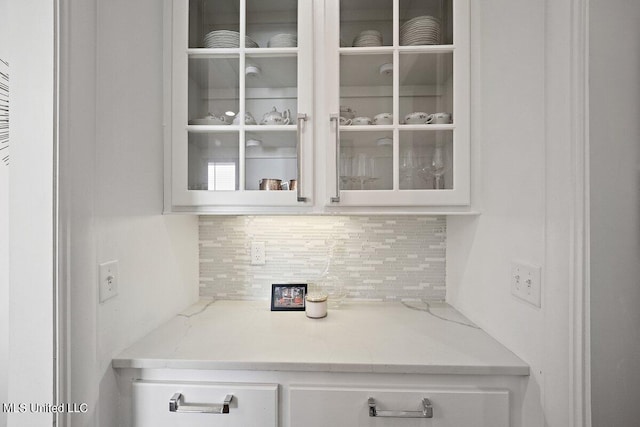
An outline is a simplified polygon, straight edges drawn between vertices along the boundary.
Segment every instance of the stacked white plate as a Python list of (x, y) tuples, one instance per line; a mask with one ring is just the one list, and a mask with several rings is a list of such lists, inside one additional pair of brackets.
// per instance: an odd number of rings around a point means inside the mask
[(404, 23), (400, 29), (400, 45), (404, 46), (427, 45), (431, 45), (440, 44), (441, 36), (441, 27), (440, 22), (437, 18), (430, 16), (418, 16)]
[[(240, 35), (237, 31), (223, 30), (216, 30), (208, 33), (204, 38), (204, 48), (239, 48), (239, 43)], [(247, 36), (245, 38), (245, 47), (250, 48), (255, 48), (259, 47), (257, 43)]]
[(297, 47), (297, 36), (292, 34), (277, 34), (269, 39), (268, 43), (268, 47), (274, 48)]
[(379, 31), (375, 30), (364, 30), (357, 36), (355, 38), (353, 42), (353, 47), (369, 47), (382, 46), (383, 39), (382, 35)]

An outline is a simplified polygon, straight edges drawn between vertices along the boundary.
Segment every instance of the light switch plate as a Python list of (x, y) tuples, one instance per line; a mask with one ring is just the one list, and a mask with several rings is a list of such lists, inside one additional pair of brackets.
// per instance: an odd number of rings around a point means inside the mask
[(541, 307), (541, 267), (517, 262), (512, 262), (511, 267), (511, 293), (515, 296), (537, 307)]
[(111, 261), (105, 263), (99, 264), (99, 300), (101, 303), (117, 295), (118, 293), (118, 261)]

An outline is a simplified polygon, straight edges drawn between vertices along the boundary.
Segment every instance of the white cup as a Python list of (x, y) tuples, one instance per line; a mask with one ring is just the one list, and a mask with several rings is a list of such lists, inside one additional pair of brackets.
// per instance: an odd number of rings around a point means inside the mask
[(423, 112), (412, 112), (414, 113), (407, 114), (404, 118), (405, 123), (408, 124), (423, 124), (428, 123), (429, 116), (427, 113)]
[(393, 122), (393, 118), (392, 114), (388, 113), (380, 113), (375, 116), (373, 120), (373, 124), (376, 125), (391, 125)]
[[(255, 119), (254, 118), (251, 114), (250, 112), (245, 112), (245, 117), (244, 124), (247, 125), (255, 125), (256, 123)], [(233, 120), (233, 125), (237, 125), (241, 124), (241, 117), (237, 114)]]
[(352, 120), (344, 117), (340, 117), (340, 125), (343, 126), (347, 126), (352, 124)]
[(451, 115), (450, 113), (442, 112), (438, 112), (440, 113), (436, 113), (430, 114), (426, 123), (431, 124), (448, 124), (452, 123), (451, 119)]
[(371, 118), (367, 117), (357, 117), (352, 120), (352, 124), (355, 125), (370, 125), (373, 123), (372, 122)]

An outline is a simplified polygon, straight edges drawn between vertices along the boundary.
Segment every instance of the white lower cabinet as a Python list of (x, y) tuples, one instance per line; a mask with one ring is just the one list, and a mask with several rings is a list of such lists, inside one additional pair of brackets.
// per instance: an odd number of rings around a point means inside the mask
[(215, 427), (219, 426), (230, 427), (247, 427), (251, 426), (274, 427), (278, 426), (278, 384), (272, 384), (193, 382), (146, 381), (134, 381), (133, 386), (133, 427)]
[[(509, 427), (509, 391), (497, 389), (410, 389), (375, 387), (354, 388), (350, 387), (324, 387), (290, 386), (290, 423), (291, 427), (415, 427), (421, 426), (438, 427)], [(375, 410), (370, 406), (375, 404)]]
[[(511, 375), (457, 375), (395, 374), (340, 372), (267, 371), (187, 369), (118, 369), (120, 397), (117, 425), (121, 427), (218, 427), (502, 427), (524, 427), (522, 411), (529, 376)], [(219, 411), (228, 395), (232, 396), (227, 413), (221, 414), (185, 411)], [(432, 417), (409, 418), (396, 416), (408, 412), (412, 417), (431, 412)], [(375, 416), (371, 416), (370, 397), (375, 401)], [(171, 411), (170, 402), (173, 398), (178, 405), (177, 411)]]

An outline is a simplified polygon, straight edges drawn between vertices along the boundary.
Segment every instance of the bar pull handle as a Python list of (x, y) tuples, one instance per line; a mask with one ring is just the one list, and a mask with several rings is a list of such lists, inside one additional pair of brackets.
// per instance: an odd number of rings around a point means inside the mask
[(335, 136), (336, 154), (335, 158), (336, 178), (336, 182), (335, 197), (331, 197), (331, 202), (336, 203), (340, 203), (340, 148), (340, 135), (339, 131), (340, 127), (340, 113), (330, 113), (330, 122), (335, 122)]
[(405, 418), (433, 418), (433, 408), (429, 398), (423, 398), (422, 401), (423, 411), (404, 411), (382, 410), (378, 410), (376, 407), (376, 403), (374, 398), (370, 397), (368, 400), (369, 410), (369, 417), (382, 417)]
[(297, 202), (307, 202), (308, 198), (302, 196), (302, 173), (301, 169), (302, 165), (301, 158), (302, 147), (301, 140), (302, 123), (308, 120), (308, 115), (304, 113), (298, 113), (297, 118), (297, 141), (296, 145), (297, 153), (297, 193)]
[(180, 393), (175, 393), (169, 401), (169, 412), (186, 413), (199, 413), (222, 414), (228, 414), (230, 404), (233, 398), (232, 394), (227, 394), (222, 404), (188, 404), (184, 403), (184, 396)]

